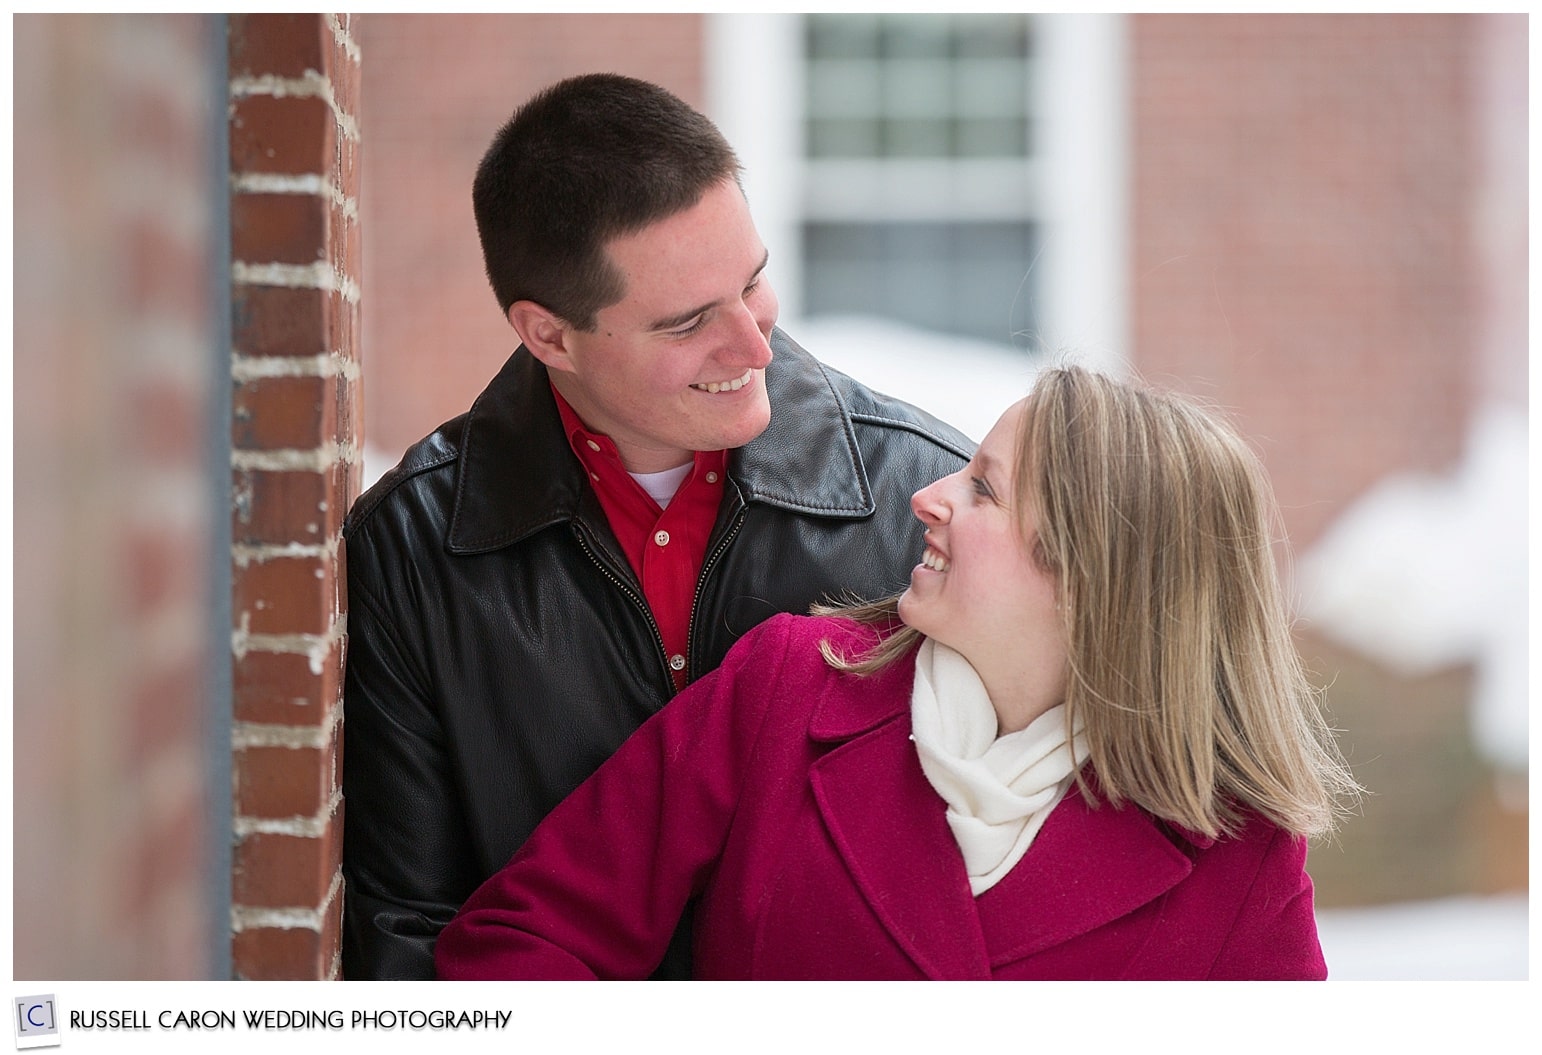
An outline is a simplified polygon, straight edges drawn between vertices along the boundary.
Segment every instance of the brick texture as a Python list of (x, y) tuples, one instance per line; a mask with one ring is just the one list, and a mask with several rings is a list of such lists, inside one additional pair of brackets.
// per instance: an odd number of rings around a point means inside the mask
[(232, 471), (235, 845), (232, 884), (234, 974), (247, 979), (336, 978), (341, 894), (340, 696), (345, 624), (341, 524), (358, 486), (357, 378), (360, 259), (358, 229), (358, 48), (350, 15), (249, 15), (229, 18), (231, 122), (233, 321)]
[(331, 294), (326, 290), (244, 285), (233, 290), (233, 317), (236, 329), (243, 335), (242, 352), (248, 358), (323, 355), (332, 347), (342, 346), (343, 342), (334, 340), (333, 319), (327, 309)]
[(1296, 548), (1308, 547), (1340, 510), (1385, 474), (1400, 469), (1446, 470), (1458, 459), (1471, 406), (1472, 360), (1462, 352), (1475, 330), (1469, 226), (1474, 148), (1470, 102), (1473, 20), (1462, 16), (1154, 15), (1130, 19), (1133, 135), (1132, 320), (1136, 365), (1155, 380), (1172, 381), (1236, 411), (1241, 426), (1262, 445)]
[(242, 676), (235, 688), (235, 721), (286, 726), (318, 726), (332, 720), (335, 703), (341, 690), (342, 641), (333, 641), (315, 656), (296, 652), (257, 651), (246, 654), (242, 663)]
[(335, 955), (340, 945), (340, 908), (327, 913), (324, 925), (320, 931), (306, 927), (290, 927), (272, 926), (238, 931), (233, 942), (234, 956), (238, 962), (261, 962), (274, 977), (301, 978), (312, 972), (314, 964)]
[[(339, 500), (350, 486), (352, 466), (341, 460), (336, 460), (318, 470), (302, 463), (293, 468), (273, 467), (254, 468), (238, 467), (235, 475), (233, 507), (234, 537), (238, 546), (281, 546), (293, 543), (320, 544), (336, 537), (348, 509)], [(352, 369), (349, 365), (335, 364), (338, 369)], [(317, 449), (323, 458), (332, 453)], [(272, 465), (259, 460), (257, 465)]]

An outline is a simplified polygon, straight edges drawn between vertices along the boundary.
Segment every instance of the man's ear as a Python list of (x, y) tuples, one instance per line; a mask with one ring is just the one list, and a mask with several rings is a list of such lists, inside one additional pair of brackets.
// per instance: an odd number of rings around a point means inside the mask
[(524, 345), (536, 359), (552, 370), (571, 372), (574, 368), (567, 345), (566, 336), (570, 327), (565, 321), (536, 302), (522, 299), (513, 303), (508, 310), (508, 320)]

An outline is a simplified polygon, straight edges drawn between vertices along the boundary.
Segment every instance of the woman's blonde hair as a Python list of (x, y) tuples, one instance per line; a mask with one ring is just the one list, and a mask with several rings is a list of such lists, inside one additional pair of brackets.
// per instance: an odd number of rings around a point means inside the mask
[[(1359, 790), (1336, 748), (1294, 644), (1274, 552), (1279, 517), (1258, 456), (1218, 417), (1174, 395), (1072, 366), (1044, 370), (1028, 398), (1018, 435), (1014, 488), (1021, 523), (1032, 509), (1038, 537), (1023, 541), (1058, 579), (1069, 657), (1067, 721), (1081, 720), (1098, 789), (1115, 806), (1127, 801), (1188, 830), (1213, 837), (1235, 834), (1250, 809), (1297, 835), (1328, 833)], [(907, 653), (920, 639), (910, 628), (897, 628), (866, 654), (844, 658), (826, 644), (824, 655), (837, 668), (859, 673), (880, 669)], [(896, 620), (897, 599), (866, 605), (820, 609), (876, 624)], [(1077, 780), (1089, 802), (1094, 798), (1084, 770)]]

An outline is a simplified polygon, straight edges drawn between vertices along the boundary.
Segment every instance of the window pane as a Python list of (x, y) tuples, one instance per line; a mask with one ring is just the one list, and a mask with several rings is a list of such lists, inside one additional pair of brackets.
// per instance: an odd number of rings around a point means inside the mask
[(870, 62), (833, 60), (810, 64), (807, 75), (808, 92), (807, 103), (811, 115), (817, 118), (840, 117), (873, 117), (880, 113), (883, 103), (883, 93), (880, 81), (880, 66)]
[(808, 255), (804, 295), (808, 314), (869, 314), (927, 329), (999, 342), (1032, 345), (1012, 335), (1036, 332), (1033, 266), (1038, 240), (1032, 224), (1025, 223), (815, 223), (805, 227), (805, 248)]
[(948, 157), (954, 152), (951, 132), (952, 122), (945, 120), (911, 119), (898, 119), (885, 122), (882, 155), (890, 157)]
[(963, 60), (999, 58), (1023, 59), (1029, 55), (1028, 22), (1025, 16), (1005, 14), (1001, 15), (959, 15), (953, 19), (956, 56)]
[(879, 16), (868, 14), (846, 14), (842, 15), (810, 15), (805, 22), (806, 54), (812, 60), (831, 58), (850, 58), (873, 59), (878, 57)]
[(908, 60), (885, 63), (883, 70), (883, 98), (884, 112), (890, 116), (902, 118), (914, 117), (945, 118), (954, 111), (952, 83), (954, 68), (951, 64), (940, 61)]
[(975, 61), (955, 64), (951, 69), (954, 79), (954, 98), (957, 111), (962, 115), (1000, 117), (1022, 119), (1026, 109), (1028, 89), (1027, 84), (1028, 67), (1022, 60), (1009, 61)]
[(882, 55), (887, 59), (921, 58), (926, 59), (948, 59), (951, 53), (950, 26), (946, 16), (930, 15), (891, 15), (883, 16)]
[(1016, 157), (1027, 153), (1027, 126), (1022, 117), (1014, 120), (975, 120), (959, 122), (956, 146), (956, 154), (961, 157)]
[(809, 122), (808, 131), (807, 151), (810, 157), (821, 158), (870, 158), (881, 154), (880, 126), (871, 120), (817, 119)]
[[(1023, 14), (811, 15), (804, 16), (808, 42), (806, 148), (811, 159), (852, 160), (865, 164), (809, 167), (808, 199), (820, 212), (805, 224), (804, 306), (809, 313), (866, 313), (933, 330), (1005, 342), (1036, 327), (1031, 265), (1037, 246), (1036, 226), (1022, 212), (1030, 197), (1032, 110), (1030, 89), (1031, 17)], [(872, 183), (874, 195), (858, 192), (852, 182)], [(1022, 180), (1011, 176), (1020, 163)]]
[[(806, 75), (807, 137), (810, 154), (816, 157), (885, 156), (915, 158), (1025, 156), (1029, 146), (1027, 119), (1029, 19), (1027, 15), (809, 15), (805, 17), (808, 62)], [(834, 119), (853, 120), (865, 117), (893, 123), (863, 132), (848, 124), (835, 128), (821, 123)], [(1024, 127), (1015, 130), (1007, 126), (1014, 120)], [(981, 117), (988, 123), (973, 127)]]

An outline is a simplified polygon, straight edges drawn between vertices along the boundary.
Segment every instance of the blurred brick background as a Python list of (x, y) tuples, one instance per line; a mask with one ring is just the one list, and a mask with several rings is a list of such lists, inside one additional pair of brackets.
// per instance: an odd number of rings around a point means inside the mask
[[(1457, 16), (1173, 16), (1129, 18), (1132, 120), (1132, 362), (1146, 377), (1191, 391), (1228, 409), (1265, 456), (1295, 552), (1306, 552), (1353, 501), (1391, 472), (1448, 472), (1460, 461), (1474, 412), (1488, 402), (1526, 407), (1525, 308), (1510, 342), (1493, 341), (1495, 327), (1516, 326), (1514, 296), (1494, 281), (1484, 225), (1496, 181), (1484, 117), (1494, 92), (1523, 93), (1525, 67), (1509, 58), (1526, 24)], [(1477, 890), (1526, 888), (1527, 813), (1505, 804), (1493, 767), (1475, 753), (1467, 716), (1474, 672), (1466, 665), (1411, 677), (1306, 629), (1301, 643), (1357, 775), (1372, 793), (1335, 845), (1315, 848), (1311, 865), (1322, 905), (1367, 904)], [(1498, 250), (1511, 283), (1525, 280), (1524, 211)], [(1486, 81), (1496, 70), (1509, 84)]]
[(215, 270), (211, 119), (221, 95), (209, 62), (209, 27), (198, 18), (17, 17), (13, 23), (15, 64), (14, 591), (13, 839), (16, 977), (200, 977), (215, 921), (209, 896), (219, 772), (208, 767), (212, 526), (225, 501), (211, 486), (208, 440), (216, 326), (209, 277)]

